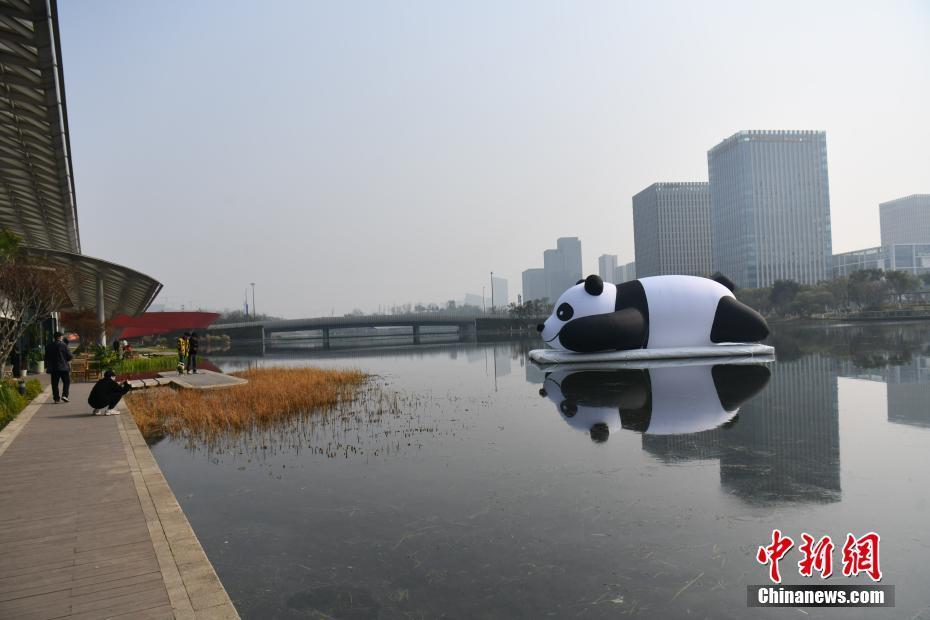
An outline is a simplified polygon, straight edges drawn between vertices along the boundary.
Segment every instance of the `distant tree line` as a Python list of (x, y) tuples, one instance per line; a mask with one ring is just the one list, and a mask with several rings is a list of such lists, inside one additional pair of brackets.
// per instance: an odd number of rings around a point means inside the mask
[(487, 313), (481, 307), (469, 304), (461, 304), (453, 300), (449, 300), (443, 305), (435, 303), (411, 302), (392, 305), (376, 312), (368, 313), (359, 308), (355, 308), (351, 312), (345, 313), (345, 317), (356, 316), (363, 316), (367, 314), (375, 316), (411, 314), (424, 314), (435, 313), (450, 314), (458, 316), (477, 316)]
[(740, 300), (767, 316), (788, 318), (809, 317), (814, 315), (880, 309), (888, 306), (889, 302), (900, 305), (907, 303), (913, 295), (923, 288), (930, 287), (930, 273), (917, 277), (907, 271), (884, 271), (876, 269), (868, 269), (855, 272), (850, 275), (812, 285), (803, 285), (791, 280), (776, 280), (770, 288), (740, 289), (735, 294)]
[(247, 314), (242, 310), (228, 310), (221, 313), (219, 318), (214, 321), (215, 325), (237, 323), (243, 323), (253, 321), (278, 320), (281, 318), (274, 316), (260, 313), (255, 315)]
[(552, 313), (553, 306), (547, 298), (540, 299), (528, 300), (521, 304), (510, 303), (507, 309), (509, 315), (513, 318), (532, 318), (545, 317)]

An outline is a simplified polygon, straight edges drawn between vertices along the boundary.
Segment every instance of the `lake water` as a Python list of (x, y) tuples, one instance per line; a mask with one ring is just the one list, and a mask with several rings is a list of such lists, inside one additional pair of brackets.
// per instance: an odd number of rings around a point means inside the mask
[[(927, 560), (930, 542), (930, 324), (871, 324), (851, 326), (775, 328), (776, 362), (760, 366), (691, 366), (637, 370), (543, 371), (525, 359), (535, 341), (427, 344), (343, 351), (293, 351), (261, 357), (212, 357), (227, 371), (254, 365), (315, 365), (359, 368), (375, 376), (359, 402), (341, 416), (300, 420), (276, 431), (205, 446), (167, 439), (153, 446), (153, 453), (243, 618), (517, 618), (559, 617), (734, 618), (752, 617), (847, 618), (930, 618)], [(840, 551), (847, 533), (879, 532), (882, 584), (896, 586), (895, 609), (748, 609), (746, 585), (768, 583), (768, 569), (754, 559), (759, 546), (769, 544), (775, 527), (798, 541), (780, 565), (785, 584), (822, 582), (798, 575), (800, 534), (830, 535), (835, 543), (833, 585), (869, 584), (869, 576), (842, 577)]]

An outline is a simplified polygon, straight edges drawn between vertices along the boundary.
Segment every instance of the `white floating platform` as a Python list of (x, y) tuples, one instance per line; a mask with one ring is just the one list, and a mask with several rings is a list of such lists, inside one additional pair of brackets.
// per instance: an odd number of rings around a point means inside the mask
[(725, 356), (694, 358), (681, 358), (638, 360), (612, 361), (608, 362), (574, 361), (567, 363), (539, 363), (531, 361), (532, 366), (540, 371), (549, 372), (568, 371), (572, 372), (587, 371), (607, 371), (629, 369), (652, 369), (691, 366), (722, 365), (755, 365), (771, 363), (777, 359), (774, 355), (755, 355), (751, 356)]
[(773, 358), (775, 351), (774, 347), (761, 344), (740, 344), (734, 343), (700, 347), (662, 348), (658, 349), (639, 349), (619, 351), (607, 351), (592, 353), (578, 353), (552, 349), (537, 349), (529, 352), (529, 358), (539, 364), (567, 364), (609, 362), (634, 362), (656, 360), (675, 360), (721, 358)]

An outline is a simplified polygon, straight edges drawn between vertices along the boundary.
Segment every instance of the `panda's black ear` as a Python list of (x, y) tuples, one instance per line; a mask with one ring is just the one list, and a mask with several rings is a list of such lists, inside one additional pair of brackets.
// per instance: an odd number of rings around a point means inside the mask
[(600, 295), (603, 292), (604, 286), (603, 280), (597, 275), (591, 274), (584, 281), (584, 287), (586, 292), (591, 295), (596, 296)]
[(722, 285), (728, 289), (732, 292), (735, 292), (736, 286), (731, 280), (722, 274), (718, 271), (713, 274), (710, 279)]
[(581, 279), (576, 282), (576, 286), (577, 284), (581, 284), (586, 281), (583, 279)]

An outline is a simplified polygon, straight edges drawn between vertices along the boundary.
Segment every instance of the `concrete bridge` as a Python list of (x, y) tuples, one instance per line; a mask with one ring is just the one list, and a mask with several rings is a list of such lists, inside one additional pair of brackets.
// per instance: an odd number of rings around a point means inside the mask
[(334, 331), (355, 328), (386, 327), (411, 327), (415, 342), (419, 340), (422, 327), (457, 327), (460, 337), (472, 337), (481, 332), (522, 331), (533, 330), (542, 318), (512, 318), (507, 313), (466, 316), (440, 312), (436, 313), (414, 313), (387, 315), (366, 315), (280, 320), (270, 320), (212, 325), (206, 331), (212, 335), (227, 334), (234, 343), (245, 344), (264, 344), (266, 340), (276, 334), (291, 332), (320, 331), (324, 346), (328, 345)]

